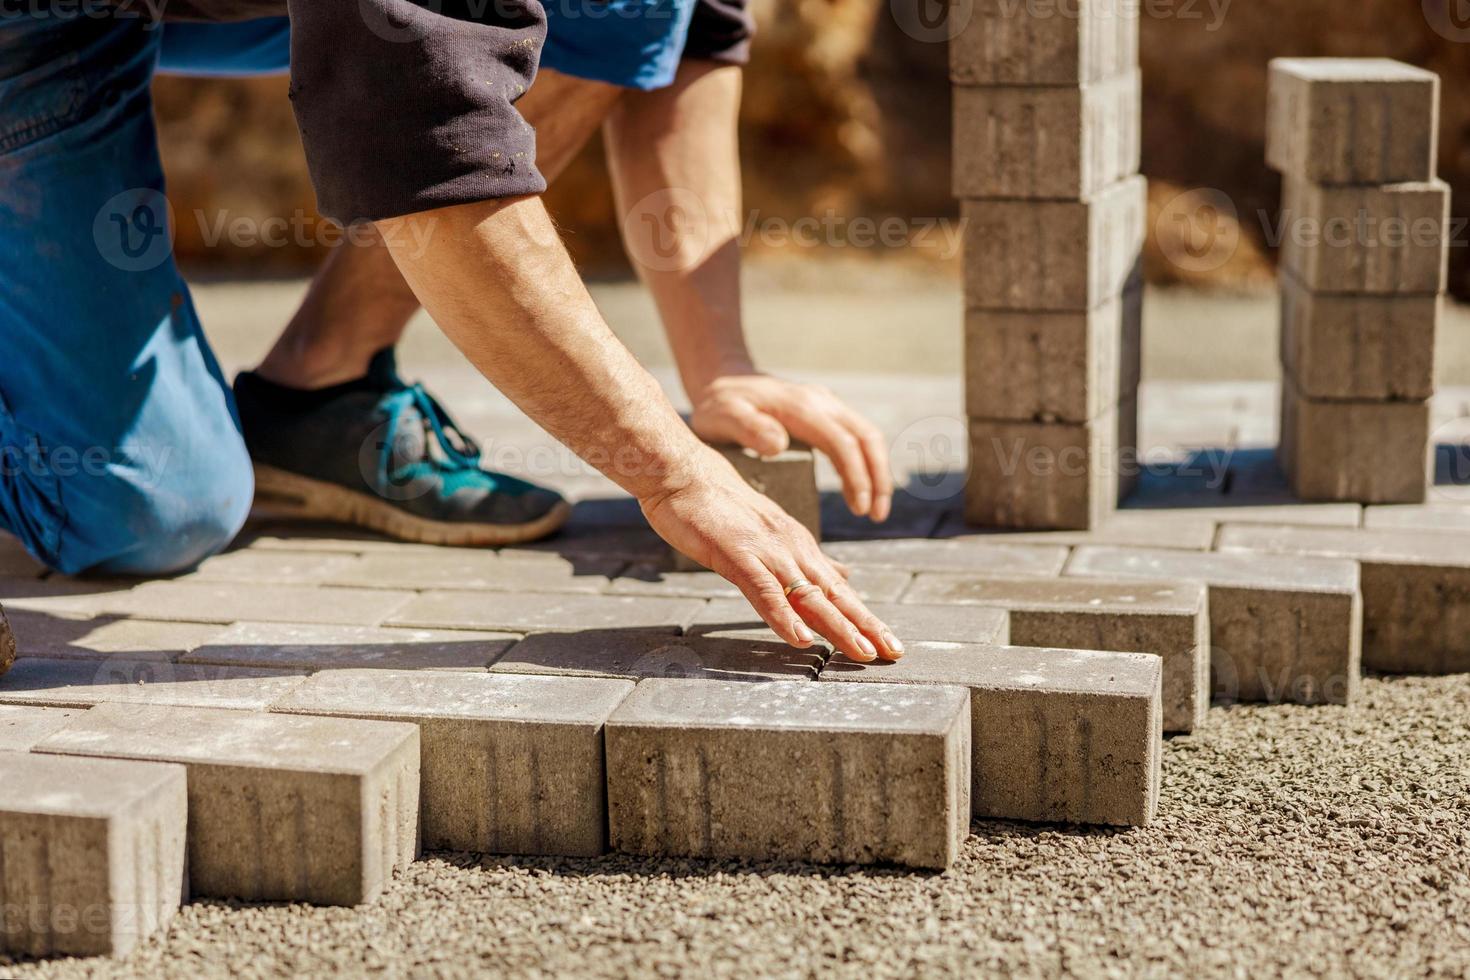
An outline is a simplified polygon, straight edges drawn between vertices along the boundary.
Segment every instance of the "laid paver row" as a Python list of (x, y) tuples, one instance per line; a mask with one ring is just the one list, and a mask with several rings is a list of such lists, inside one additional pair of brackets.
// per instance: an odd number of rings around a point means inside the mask
[[(67, 682), (84, 663), (28, 661), (0, 683), (3, 694), (41, 705), (97, 705), (88, 710), (0, 705), (0, 783), (20, 788), (0, 801), (0, 845), (5, 846), (4, 898), (21, 908), (56, 903), (101, 910), (86, 929), (3, 930), (0, 948), (31, 954), (121, 952), (168, 919), (183, 895), (350, 905), (367, 901), (424, 846), (501, 853), (590, 855), (612, 846), (635, 853), (898, 864), (944, 869), (954, 859), (971, 815), (1140, 825), (1152, 818), (1158, 787), (1159, 663), (1154, 656), (921, 643), (909, 666), (847, 667), (824, 683), (652, 679), (639, 684), (612, 678), (369, 670), (326, 671), (310, 677), (140, 662), (139, 671), (173, 666), (181, 674), (144, 682), (124, 672), (84, 694)], [(61, 792), (42, 793), (47, 772)], [(48, 906), (31, 922), (52, 922)], [(116, 792), (121, 782), (147, 793)], [(94, 836), (78, 844), (78, 827)]]

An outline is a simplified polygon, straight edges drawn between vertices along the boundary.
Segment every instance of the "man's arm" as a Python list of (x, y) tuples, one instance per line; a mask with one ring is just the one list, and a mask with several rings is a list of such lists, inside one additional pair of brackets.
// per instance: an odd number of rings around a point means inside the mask
[[(768, 499), (749, 488), (720, 455), (707, 447), (685, 426), (659, 387), (606, 326), (571, 263), (538, 197), (455, 206), (377, 222), (401, 271), (438, 325), (491, 382), (558, 439), (636, 497), (654, 529), (675, 547), (732, 581), (785, 642), (804, 647), (814, 640), (806, 624), (854, 659), (897, 658), (902, 647), (857, 597), (840, 569), (824, 556), (809, 533)], [(816, 587), (785, 595), (785, 587), (804, 578)]]
[(893, 490), (886, 443), (876, 428), (824, 388), (790, 383), (759, 373), (744, 340), (740, 291), (741, 180), (737, 132), (742, 70), (737, 66), (704, 60), (685, 60), (673, 85), (653, 92), (627, 92), (610, 114), (605, 132), (627, 251), (655, 299), (694, 411), (691, 422), (696, 432), (713, 441), (732, 441), (767, 455), (782, 451), (794, 435), (829, 455), (840, 474), (850, 510), (880, 521), (888, 517)]

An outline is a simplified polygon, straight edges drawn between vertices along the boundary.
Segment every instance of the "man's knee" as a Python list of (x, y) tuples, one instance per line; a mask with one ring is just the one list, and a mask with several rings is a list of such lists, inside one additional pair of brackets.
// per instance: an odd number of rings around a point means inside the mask
[(86, 570), (132, 574), (164, 574), (186, 570), (230, 544), (249, 514), (254, 489), (251, 464), (243, 442), (237, 439), (201, 454), (196, 448), (186, 460), (166, 454), (131, 454), (125, 465), (111, 465), (97, 477), (81, 478), (73, 493), (66, 493), (66, 525), (55, 564), (64, 573)]

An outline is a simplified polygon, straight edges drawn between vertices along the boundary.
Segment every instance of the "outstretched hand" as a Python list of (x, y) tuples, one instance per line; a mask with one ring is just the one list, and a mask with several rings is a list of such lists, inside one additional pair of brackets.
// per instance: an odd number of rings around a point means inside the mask
[(880, 522), (887, 519), (892, 505), (893, 484), (886, 441), (873, 424), (858, 414), (825, 387), (785, 381), (762, 374), (738, 374), (718, 378), (695, 396), (691, 427), (708, 442), (733, 442), (762, 455), (774, 455), (787, 449), (793, 438), (807, 443), (830, 458), (841, 477), (846, 503), (853, 513)]

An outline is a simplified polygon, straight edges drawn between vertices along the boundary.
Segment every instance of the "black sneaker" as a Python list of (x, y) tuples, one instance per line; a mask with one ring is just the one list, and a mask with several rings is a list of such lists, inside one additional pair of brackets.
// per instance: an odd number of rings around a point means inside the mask
[(392, 349), (376, 354), (365, 378), (327, 389), (306, 391), (278, 386), (249, 371), (239, 375), (234, 386), (245, 441), (254, 462), (257, 506), (277, 516), (355, 524), (402, 540), (440, 545), (495, 546), (533, 541), (557, 531), (570, 515), (570, 506), (557, 492), (480, 467), (480, 447), (457, 428), (439, 403), (418, 384), (408, 385), (398, 376)]

